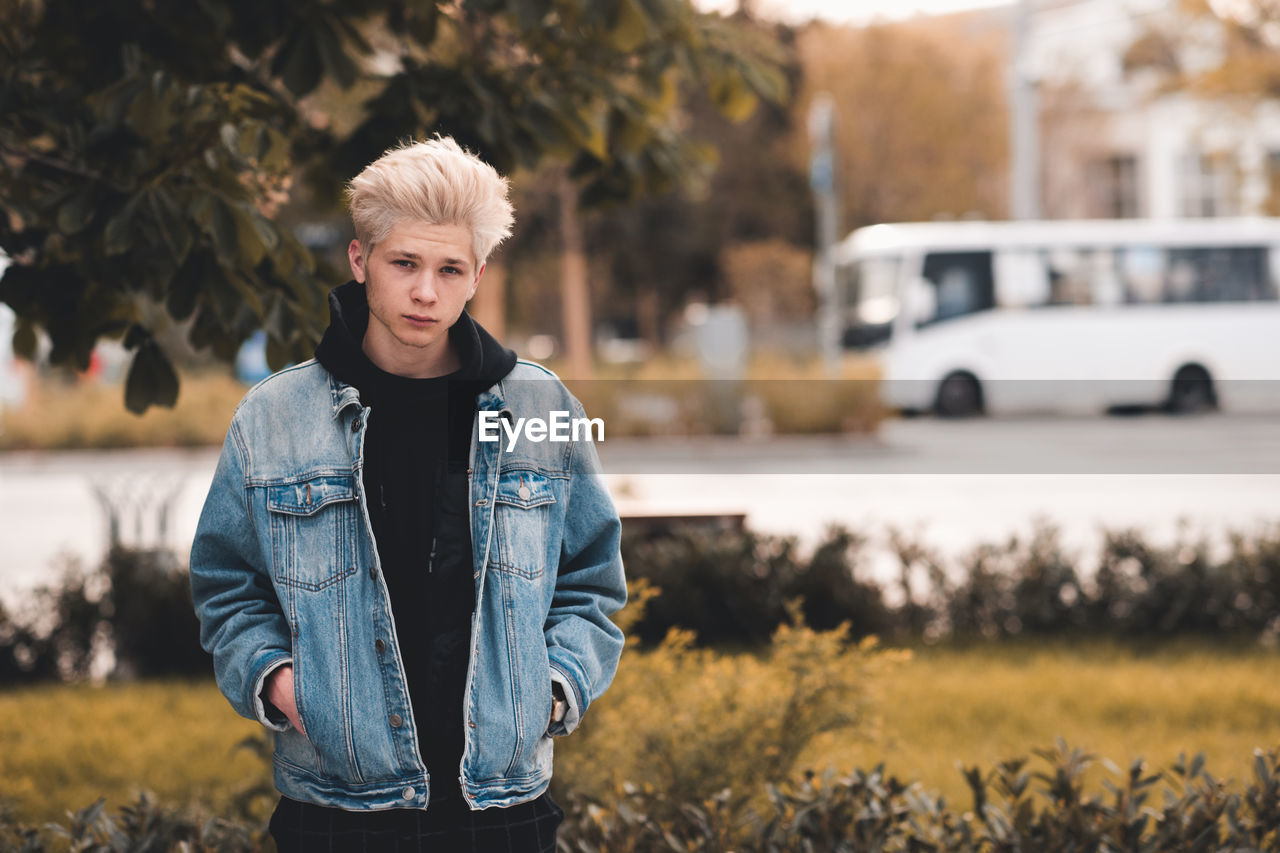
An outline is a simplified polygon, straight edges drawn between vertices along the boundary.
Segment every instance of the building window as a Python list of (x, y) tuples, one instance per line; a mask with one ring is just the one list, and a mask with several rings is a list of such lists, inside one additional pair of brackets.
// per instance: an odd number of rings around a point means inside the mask
[(1192, 152), (1183, 157), (1182, 200), (1182, 215), (1188, 217), (1221, 217), (1238, 215), (1236, 166), (1228, 154), (1218, 152), (1214, 153)]
[(1137, 156), (1130, 154), (1122, 154), (1103, 158), (1095, 167), (1096, 215), (1106, 218), (1136, 218), (1142, 215), (1141, 206)]

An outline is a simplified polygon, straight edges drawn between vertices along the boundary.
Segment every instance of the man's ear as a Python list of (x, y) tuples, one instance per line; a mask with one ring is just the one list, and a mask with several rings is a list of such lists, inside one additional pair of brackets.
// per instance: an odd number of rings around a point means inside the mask
[(478, 288), (478, 285), (483, 274), (486, 268), (487, 264), (482, 264), (478, 271), (470, 289), (467, 299), (468, 301), (473, 298)]
[(366, 275), (365, 270), (364, 259), (361, 245), (358, 239), (352, 239), (348, 247), (348, 258), (353, 277), (357, 282), (364, 283)]

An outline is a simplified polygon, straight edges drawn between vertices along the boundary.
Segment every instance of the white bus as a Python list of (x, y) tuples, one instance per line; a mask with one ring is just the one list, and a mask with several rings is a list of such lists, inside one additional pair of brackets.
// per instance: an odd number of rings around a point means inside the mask
[(932, 411), (949, 416), (1029, 410), (1102, 410), (1163, 405), (1173, 411), (1280, 406), (1280, 219), (1257, 219), (911, 223), (876, 225), (856, 230), (836, 248), (837, 272), (846, 309), (845, 346), (877, 350), (882, 369), (882, 396), (887, 405), (908, 412)]

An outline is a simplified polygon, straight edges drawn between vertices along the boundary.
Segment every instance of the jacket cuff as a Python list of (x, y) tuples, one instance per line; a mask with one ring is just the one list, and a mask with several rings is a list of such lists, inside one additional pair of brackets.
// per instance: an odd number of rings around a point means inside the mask
[(292, 656), (285, 655), (270, 658), (260, 671), (254, 682), (251, 698), (251, 705), (256, 719), (266, 727), (277, 732), (289, 731), (290, 725), (282, 713), (263, 698), (265, 683), (270, 674), (282, 666), (292, 664)]
[(552, 681), (561, 685), (567, 704), (566, 712), (562, 721), (552, 724), (548, 729), (548, 733), (555, 737), (562, 737), (571, 733), (578, 727), (585, 709), (582, 699), (581, 690), (569, 674), (553, 662), (550, 669)]

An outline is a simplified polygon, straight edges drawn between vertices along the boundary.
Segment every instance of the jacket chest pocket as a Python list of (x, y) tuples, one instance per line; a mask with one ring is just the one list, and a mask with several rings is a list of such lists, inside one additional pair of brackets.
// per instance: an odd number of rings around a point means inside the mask
[(273, 547), (273, 575), (278, 582), (311, 591), (319, 591), (356, 572), (356, 539), (359, 514), (354, 478), (350, 475), (323, 475), (292, 483), (267, 486), (267, 504)]
[(495, 497), (495, 529), (498, 548), (497, 559), (491, 561), (499, 570), (529, 578), (537, 578), (543, 574), (547, 550), (547, 535), (549, 514), (556, 503), (550, 478), (536, 472), (521, 470), (511, 470), (500, 473)]

